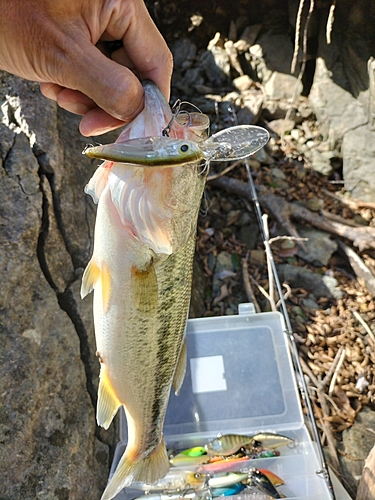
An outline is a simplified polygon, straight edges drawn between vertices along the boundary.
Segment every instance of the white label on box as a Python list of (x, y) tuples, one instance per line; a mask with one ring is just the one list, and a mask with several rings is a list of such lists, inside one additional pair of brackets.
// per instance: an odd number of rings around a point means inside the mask
[(219, 391), (227, 391), (227, 386), (225, 378), (225, 373), (223, 357), (219, 355), (217, 356), (213, 356), (194, 358), (190, 359), (192, 390), (193, 393), (199, 393)]

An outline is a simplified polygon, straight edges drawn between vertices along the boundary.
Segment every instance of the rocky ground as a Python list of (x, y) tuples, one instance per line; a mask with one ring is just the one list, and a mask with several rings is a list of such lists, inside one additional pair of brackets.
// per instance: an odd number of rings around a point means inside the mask
[[(249, 161), (261, 209), (268, 217), (269, 243), (273, 252), (323, 442), (334, 468), (354, 498), (364, 461), (374, 443), (374, 296), (375, 292), (374, 215), (375, 190), (373, 184), (375, 132), (373, 128), (375, 101), (373, 6), (364, 0), (315, 1), (305, 48), (302, 34), (312, 2), (304, 2), (300, 36), (295, 37), (299, 0), (252, 0), (203, 2), (196, 0), (148, 0), (146, 4), (175, 54), (172, 99), (188, 100), (210, 116), (213, 132), (235, 123), (263, 125), (272, 133), (268, 147)], [(0, 269), (2, 289), (0, 296), (0, 376), (1, 412), (0, 427), (2, 486), (0, 497), (9, 500), (100, 498), (106, 482), (118, 435), (116, 423), (106, 431), (96, 428), (95, 417), (99, 364), (95, 354), (91, 296), (82, 301), (79, 293), (82, 273), (91, 256), (96, 207), (82, 190), (97, 166), (80, 155), (88, 140), (78, 133), (79, 116), (71, 115), (41, 95), (37, 84), (0, 72)], [(199, 222), (191, 316), (236, 314), (239, 302), (254, 301), (260, 311), (270, 310), (272, 293), (263, 244), (252, 201), (245, 166), (240, 163), (227, 172), (227, 164), (212, 165)], [(300, 41), (295, 73), (290, 71), (296, 37)], [(114, 142), (117, 132), (89, 141)], [(336, 5), (334, 23), (327, 21), (332, 4)], [(362, 493), (360, 484), (357, 500), (374, 498)]]
[[(302, 84), (294, 77), (274, 71), (265, 85), (253, 76), (264, 62), (261, 46), (254, 43), (261, 27), (251, 26), (238, 35), (235, 30), (227, 36), (216, 34), (205, 50), (199, 51), (194, 43), (187, 38), (180, 39), (173, 47), (176, 67), (173, 84), (173, 97), (189, 101), (211, 116), (212, 132), (234, 124), (256, 124), (266, 127), (272, 135), (268, 146), (250, 159), (249, 164), (269, 232), (269, 240), (281, 282), (284, 288), (288, 313), (294, 330), (317, 421), (330, 463), (354, 498), (366, 457), (374, 444), (375, 346), (375, 302), (374, 203), (354, 200), (344, 188), (342, 153), (340, 147), (327, 137), (325, 124), (318, 121), (309, 98), (301, 96)], [(199, 222), (195, 279), (191, 316), (236, 314), (239, 302), (254, 301), (259, 312), (272, 309), (270, 284), (266, 255), (253, 204), (244, 161), (228, 167), (228, 164), (212, 164)], [(252, 71), (244, 71), (244, 60)]]

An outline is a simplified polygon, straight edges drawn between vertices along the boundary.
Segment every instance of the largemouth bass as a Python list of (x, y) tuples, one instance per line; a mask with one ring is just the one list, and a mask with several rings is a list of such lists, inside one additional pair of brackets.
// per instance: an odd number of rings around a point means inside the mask
[[(184, 377), (186, 362), (186, 349), (184, 345), (184, 332), (189, 306), (197, 219), (207, 171), (202, 173), (199, 161), (181, 162), (181, 166), (170, 168), (151, 168), (107, 161), (98, 168), (85, 190), (98, 202), (93, 255), (84, 273), (81, 292), (82, 298), (94, 289), (94, 318), (97, 352), (101, 367), (97, 409), (97, 425), (108, 428), (119, 408), (124, 407), (128, 428), (128, 444), (115, 472), (103, 494), (102, 500), (109, 500), (134, 481), (153, 483), (166, 475), (170, 467), (162, 432), (163, 425), (171, 384), (178, 393)], [(119, 138), (119, 142), (147, 136), (160, 136), (172, 117), (171, 111), (159, 89), (151, 82), (145, 82), (145, 108), (132, 123), (128, 124)], [(180, 124), (176, 119), (170, 131), (170, 138), (183, 138), (196, 142), (205, 137), (209, 121), (206, 115), (196, 114), (188, 124)]]

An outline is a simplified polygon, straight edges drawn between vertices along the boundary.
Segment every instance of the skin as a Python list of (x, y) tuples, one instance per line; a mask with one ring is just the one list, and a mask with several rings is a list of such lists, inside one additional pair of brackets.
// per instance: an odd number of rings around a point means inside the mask
[[(151, 79), (157, 84), (168, 100), (173, 63), (171, 54), (163, 38), (154, 24), (142, 0), (0, 0), (0, 69), (32, 81), (40, 82), (41, 91), (47, 97), (54, 100), (64, 109), (83, 116), (80, 125), (80, 132), (85, 136), (102, 134), (132, 120), (143, 108), (143, 91), (140, 80)], [(111, 52), (108, 48), (110, 41), (121, 41), (123, 45)]]

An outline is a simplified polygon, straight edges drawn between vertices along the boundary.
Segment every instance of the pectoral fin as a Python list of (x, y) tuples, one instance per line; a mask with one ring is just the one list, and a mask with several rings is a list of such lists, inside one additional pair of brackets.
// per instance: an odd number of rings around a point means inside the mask
[(121, 405), (121, 403), (116, 396), (107, 375), (102, 366), (101, 370), (98, 394), (97, 409), (97, 421), (98, 425), (107, 429), (110, 425), (119, 408)]
[(157, 279), (154, 266), (152, 262), (146, 270), (140, 270), (135, 267), (132, 268), (132, 281), (133, 299), (135, 303), (135, 307), (141, 312), (145, 313), (156, 311), (158, 304), (158, 290)]
[(104, 312), (107, 313), (109, 306), (110, 292), (111, 284), (110, 275), (108, 267), (105, 262), (104, 262), (100, 268), (93, 259), (91, 259), (83, 274), (81, 289), (81, 298), (83, 298), (93, 290), (97, 282), (100, 280), (101, 284), (103, 307)]
[(100, 277), (100, 269), (93, 259), (91, 259), (87, 266), (85, 270), (82, 278), (81, 293), (82, 300), (87, 295), (92, 292), (96, 283)]
[(176, 395), (178, 395), (182, 385), (184, 378), (186, 370), (187, 358), (187, 354), (186, 337), (183, 342), (182, 346), (177, 363), (174, 375), (172, 384)]

